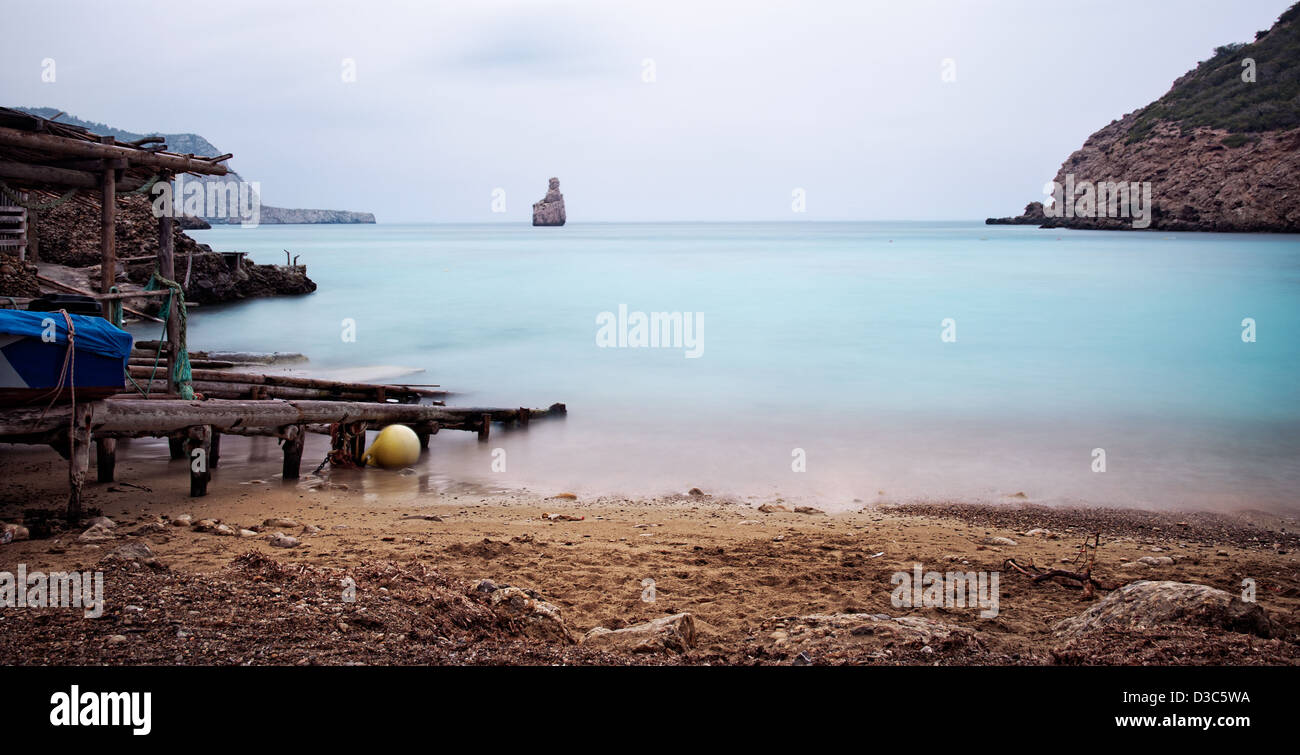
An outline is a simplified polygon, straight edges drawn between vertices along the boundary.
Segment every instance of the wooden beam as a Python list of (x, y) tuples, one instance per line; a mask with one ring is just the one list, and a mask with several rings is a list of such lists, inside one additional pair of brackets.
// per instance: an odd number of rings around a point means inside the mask
[[(114, 284), (116, 279), (115, 216), (116, 201), (115, 184), (115, 170), (106, 167), (101, 177), (101, 271), (100, 292), (106, 294)], [(106, 302), (103, 309), (107, 318), (109, 308)]]
[[(492, 422), (513, 422), (517, 420), (518, 409), (468, 408), (402, 404), (305, 400), (301, 401), (265, 400), (255, 401), (210, 399), (202, 401), (166, 400), (148, 400), (135, 398), (95, 402), (94, 430), (97, 435), (121, 437), (146, 436), (160, 437), (175, 433), (185, 433), (190, 426), (209, 425), (224, 432), (246, 427), (276, 427), (337, 422), (365, 422), (375, 427), (391, 424), (437, 424), (440, 428), (479, 431), (485, 418)], [(66, 428), (71, 420), (68, 404), (50, 407), (19, 407), (0, 411), (0, 436), (22, 436)], [(531, 409), (530, 414), (532, 420), (545, 416), (564, 416), (566, 412), (565, 404), (555, 404), (547, 410)]]
[[(101, 185), (101, 181), (97, 173), (52, 166), (38, 165), (7, 160), (0, 160), (0, 178), (13, 180), (22, 183), (46, 185), (57, 188), (98, 189)], [(143, 181), (132, 181), (122, 180), (116, 182), (116, 190), (120, 192), (135, 191), (143, 185)]]
[(0, 127), (0, 145), (43, 153), (73, 157), (107, 159), (126, 159), (130, 164), (162, 170), (210, 175), (225, 175), (230, 171), (223, 165), (195, 157), (153, 152), (120, 145), (108, 144)]
[[(336, 392), (342, 394), (364, 394), (377, 397), (380, 390), (392, 394), (391, 398), (400, 399), (407, 396), (442, 397), (447, 392), (390, 384), (362, 383), (311, 378), (246, 372), (205, 369), (192, 369), (193, 380), (207, 382), (299, 388)], [(153, 357), (148, 357), (148, 363), (143, 370), (139, 364), (131, 365), (130, 374), (134, 377), (149, 377)]]
[[(100, 299), (100, 295), (93, 292), (68, 285), (39, 274), (36, 275), (37, 280), (50, 286), (73, 293)], [(152, 321), (158, 323), (162, 323), (162, 320), (132, 308), (123, 306), (124, 311), (136, 317)]]

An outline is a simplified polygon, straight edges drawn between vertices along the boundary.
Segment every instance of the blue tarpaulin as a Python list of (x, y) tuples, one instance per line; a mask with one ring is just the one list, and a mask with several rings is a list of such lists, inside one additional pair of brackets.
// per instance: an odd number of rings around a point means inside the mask
[[(67, 321), (61, 312), (41, 312), (0, 310), (0, 388), (34, 388), (58, 385), (68, 341)], [(101, 317), (70, 314), (75, 331), (74, 345), (78, 358), (75, 368), (75, 383), (84, 386), (122, 386), (133, 342), (131, 335)]]

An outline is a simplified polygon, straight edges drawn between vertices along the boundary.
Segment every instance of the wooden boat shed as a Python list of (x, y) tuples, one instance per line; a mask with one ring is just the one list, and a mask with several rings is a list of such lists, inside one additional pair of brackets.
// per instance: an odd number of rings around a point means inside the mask
[[(82, 517), (82, 490), (90, 463), (90, 446), (95, 444), (98, 482), (114, 480), (116, 439), (126, 437), (168, 437), (172, 442), (172, 458), (203, 459), (189, 465), (191, 496), (204, 496), (213, 470), (219, 462), (219, 440), (221, 433), (279, 437), (285, 454), (281, 474), (286, 481), (298, 478), (306, 432), (328, 433), (332, 440), (331, 464), (353, 464), (361, 457), (367, 427), (398, 423), (414, 428), (426, 449), (429, 436), (444, 428), (474, 431), (485, 442), (492, 422), (526, 427), (531, 418), (565, 415), (565, 405), (556, 403), (547, 409), (456, 408), (422, 403), (418, 399), (436, 393), (403, 386), (378, 386), (245, 373), (237, 385), (252, 386), (250, 399), (181, 399), (170, 368), (164, 387), (144, 398), (124, 395), (96, 401), (76, 401), (74, 380), (68, 402), (57, 405), (0, 409), (0, 443), (49, 444), (69, 459), (69, 491), (66, 514), (73, 523)], [(101, 270), (97, 296), (107, 317), (111, 301), (145, 295), (167, 295), (168, 291), (113, 293), (118, 260), (115, 238), (115, 198), (120, 193), (137, 192), (183, 173), (211, 176), (227, 175), (229, 154), (209, 158), (168, 152), (161, 136), (129, 143), (12, 109), (0, 108), (0, 180), (9, 191), (27, 197), (86, 202), (100, 208)], [(157, 271), (162, 278), (175, 281), (173, 217), (158, 217)], [(166, 343), (157, 347), (172, 360), (182, 351), (184, 325), (175, 306), (169, 307)], [(20, 257), (36, 239), (26, 237), (36, 222), (26, 217), (16, 244)], [(303, 401), (281, 397), (301, 395), (314, 397)]]

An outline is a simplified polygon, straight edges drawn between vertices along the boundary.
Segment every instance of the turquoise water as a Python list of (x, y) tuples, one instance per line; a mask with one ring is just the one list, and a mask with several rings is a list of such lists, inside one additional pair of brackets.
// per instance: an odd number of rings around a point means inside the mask
[[(314, 295), (198, 309), (189, 322), (195, 348), (302, 351), (318, 369), (376, 365), (422, 368), (409, 382), (438, 383), (458, 393), (449, 404), (527, 406), (568, 403), (568, 420), (495, 436), (485, 448), (466, 433), (440, 434), (425, 466), (433, 475), (546, 490), (640, 494), (703, 489), (764, 499), (816, 499), (833, 508), (864, 502), (921, 499), (1001, 500), (1016, 492), (1038, 501), (1202, 508), (1300, 509), (1300, 236), (1058, 231), (952, 223), (665, 224), (576, 224), (557, 229), (510, 225), (267, 226), (192, 232), (215, 249), (246, 251), (258, 262), (284, 262), (284, 248), (299, 256), (320, 288)], [(596, 318), (622, 305), (630, 311), (702, 313), (702, 354), (687, 359), (683, 348), (600, 348)], [(506, 472), (491, 472), (491, 448), (507, 449)], [(1243, 317), (1256, 320), (1257, 342), (1242, 342)], [(344, 317), (356, 321), (356, 342), (341, 338)], [(940, 339), (947, 318), (955, 321), (955, 343)], [(1106, 470), (1094, 472), (1094, 449), (1104, 449)], [(807, 471), (791, 469), (800, 448)]]

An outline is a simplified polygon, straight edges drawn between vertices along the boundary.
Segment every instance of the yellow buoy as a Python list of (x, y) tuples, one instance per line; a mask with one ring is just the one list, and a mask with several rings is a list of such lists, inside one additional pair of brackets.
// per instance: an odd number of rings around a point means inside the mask
[(386, 427), (381, 431), (362, 457), (363, 464), (370, 464), (389, 469), (398, 469), (411, 466), (418, 460), (420, 452), (419, 440), (415, 432), (407, 426), (394, 424)]

